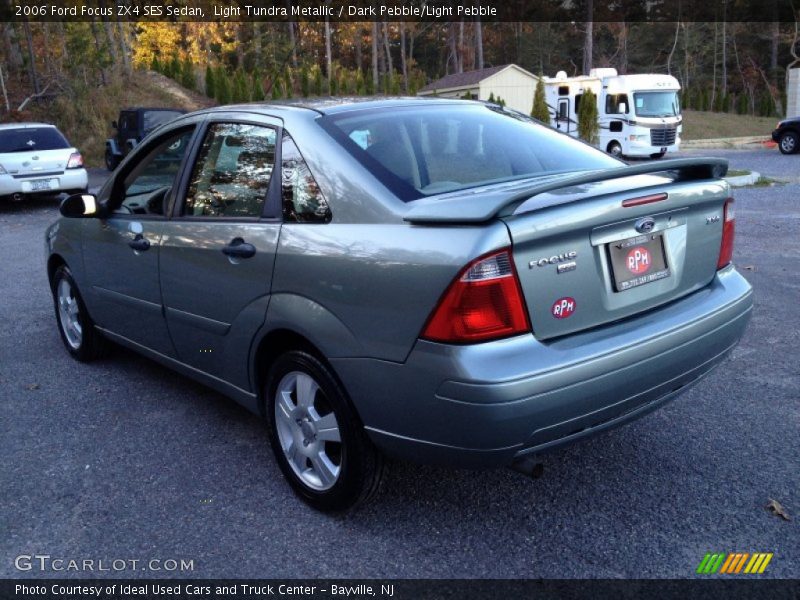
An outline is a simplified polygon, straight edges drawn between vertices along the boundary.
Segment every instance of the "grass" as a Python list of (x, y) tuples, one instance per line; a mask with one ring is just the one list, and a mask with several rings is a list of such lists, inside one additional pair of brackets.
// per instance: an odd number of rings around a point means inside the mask
[(177, 85), (170, 81), (167, 86), (160, 75), (136, 70), (129, 77), (121, 78), (104, 87), (76, 89), (50, 100), (32, 103), (21, 113), (16, 113), (15, 120), (53, 123), (64, 133), (67, 138), (83, 155), (87, 167), (100, 167), (104, 165), (105, 142), (114, 132), (110, 123), (118, 118), (120, 109), (139, 106), (154, 106), (187, 110), (194, 110), (204, 103), (199, 95), (179, 88), (178, 93), (169, 91)]
[(723, 113), (705, 112), (686, 110), (683, 114), (683, 130), (682, 139), (689, 140), (751, 136), (762, 136), (767, 139), (778, 121), (777, 117), (760, 117)]
[(728, 177), (735, 177), (739, 176), (748, 175), (752, 172), (748, 170), (728, 170), (727, 174), (725, 175)]

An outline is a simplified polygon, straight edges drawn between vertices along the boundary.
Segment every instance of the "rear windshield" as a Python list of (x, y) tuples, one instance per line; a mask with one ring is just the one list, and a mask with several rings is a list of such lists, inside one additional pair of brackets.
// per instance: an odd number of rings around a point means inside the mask
[(71, 148), (69, 144), (62, 134), (55, 127), (43, 127), (39, 128), (0, 129), (0, 153), (6, 153), (51, 150)]
[(349, 152), (405, 202), (436, 194), (491, 184), (558, 173), (621, 167), (621, 162), (589, 146), (534, 122), (520, 114), (509, 114), (477, 103), (473, 105), (448, 105), (366, 110), (321, 118), (322, 126)]
[(177, 111), (149, 111), (144, 113), (143, 118), (143, 126), (144, 132), (148, 132), (161, 125), (178, 117), (184, 113)]

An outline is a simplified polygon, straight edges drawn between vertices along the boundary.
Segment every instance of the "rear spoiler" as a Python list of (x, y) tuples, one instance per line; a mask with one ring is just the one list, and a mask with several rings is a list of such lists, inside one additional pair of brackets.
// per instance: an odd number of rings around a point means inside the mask
[(412, 202), (409, 210), (403, 217), (405, 221), (412, 223), (478, 223), (487, 221), (499, 216), (511, 215), (519, 205), (536, 195), (579, 185), (654, 173), (664, 173), (678, 181), (721, 179), (728, 171), (728, 160), (719, 158), (682, 158), (573, 174), (530, 181), (517, 185), (505, 186), (501, 189), (494, 188), (445, 194)]

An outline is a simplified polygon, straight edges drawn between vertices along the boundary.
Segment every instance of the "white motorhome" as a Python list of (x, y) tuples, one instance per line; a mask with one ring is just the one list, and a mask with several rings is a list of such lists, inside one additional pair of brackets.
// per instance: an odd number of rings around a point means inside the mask
[(600, 129), (598, 147), (614, 155), (659, 158), (668, 152), (678, 152), (682, 124), (679, 96), (680, 83), (670, 75), (652, 74), (618, 75), (614, 68), (591, 69), (589, 76), (567, 77), (566, 73), (560, 70), (554, 78), (544, 77), (546, 97), (551, 116), (551, 125), (561, 131), (577, 137), (577, 116), (584, 91), (590, 88), (597, 98)]

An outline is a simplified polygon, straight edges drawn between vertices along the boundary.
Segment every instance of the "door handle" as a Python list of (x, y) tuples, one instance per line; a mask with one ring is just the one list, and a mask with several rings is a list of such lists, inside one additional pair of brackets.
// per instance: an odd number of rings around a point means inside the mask
[(242, 238), (238, 237), (233, 239), (230, 243), (222, 248), (222, 251), (226, 256), (234, 258), (250, 258), (256, 254), (256, 249), (252, 244), (246, 243)]
[(147, 251), (150, 247), (150, 242), (141, 234), (137, 234), (133, 240), (127, 243), (130, 247), (136, 251)]

